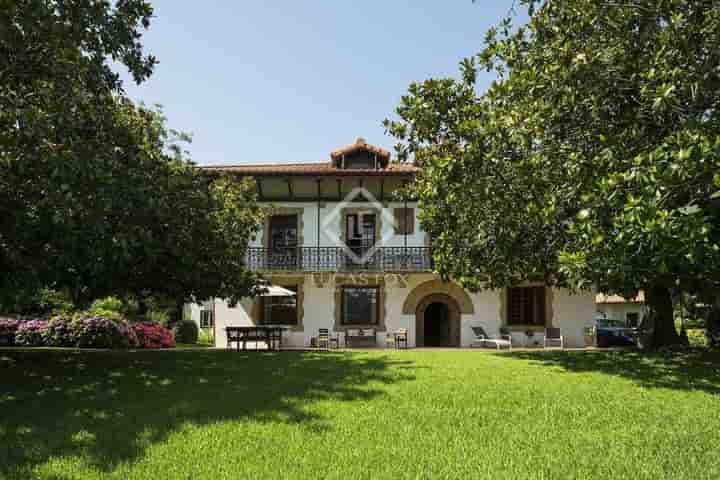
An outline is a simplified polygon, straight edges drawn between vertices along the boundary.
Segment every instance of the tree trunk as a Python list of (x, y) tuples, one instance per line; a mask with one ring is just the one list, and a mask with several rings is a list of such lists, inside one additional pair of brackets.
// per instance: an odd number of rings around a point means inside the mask
[(651, 343), (653, 348), (677, 345), (682, 345), (683, 342), (675, 327), (674, 322), (673, 305), (670, 291), (667, 287), (659, 285), (655, 285), (645, 290), (646, 300), (649, 307), (653, 322), (653, 332), (651, 338)]

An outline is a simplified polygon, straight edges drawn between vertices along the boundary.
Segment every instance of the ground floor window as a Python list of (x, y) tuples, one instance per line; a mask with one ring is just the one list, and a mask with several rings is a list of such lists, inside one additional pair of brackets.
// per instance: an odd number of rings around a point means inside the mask
[(214, 322), (213, 319), (213, 314), (212, 310), (200, 310), (200, 328), (211, 328)]
[[(262, 314), (261, 323), (273, 325), (298, 325), (298, 318), (297, 295), (294, 296), (270, 297), (261, 297), (262, 305)], [(297, 293), (297, 286), (282, 285), (282, 287)]]
[(372, 325), (378, 323), (378, 305), (379, 287), (343, 287), (342, 292), (342, 324), (349, 325), (364, 325), (368, 324)]
[(507, 321), (508, 325), (529, 325), (546, 326), (546, 307), (545, 303), (546, 294), (545, 287), (517, 287), (508, 289), (507, 316)]

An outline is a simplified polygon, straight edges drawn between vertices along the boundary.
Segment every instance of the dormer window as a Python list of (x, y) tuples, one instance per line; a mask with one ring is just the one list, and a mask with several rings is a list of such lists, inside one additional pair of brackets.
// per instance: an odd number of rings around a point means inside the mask
[(376, 159), (372, 158), (369, 152), (359, 152), (344, 156), (342, 168), (349, 169), (377, 169)]
[(385, 149), (369, 144), (362, 138), (358, 138), (355, 143), (338, 149), (331, 153), (331, 161), (333, 166), (338, 169), (361, 170), (375, 170), (384, 169), (388, 166), (390, 159), (390, 153)]

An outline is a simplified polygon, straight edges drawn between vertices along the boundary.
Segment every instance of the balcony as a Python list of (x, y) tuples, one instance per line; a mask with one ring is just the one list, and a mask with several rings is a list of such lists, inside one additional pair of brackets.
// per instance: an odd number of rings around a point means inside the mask
[(264, 248), (249, 248), (246, 257), (246, 266), (251, 271), (257, 272), (292, 271), (315, 272), (418, 272), (431, 271), (433, 267), (432, 257), (430, 247), (378, 247), (371, 251), (355, 251), (341, 247), (297, 247), (279, 252)]

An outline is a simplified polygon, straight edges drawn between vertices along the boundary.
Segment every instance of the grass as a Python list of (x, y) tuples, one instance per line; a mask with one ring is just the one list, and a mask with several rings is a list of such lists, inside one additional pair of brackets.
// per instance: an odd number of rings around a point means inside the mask
[(250, 478), (554, 478), (720, 478), (720, 377), (718, 353), (695, 351), (644, 356), (631, 351), (566, 351), (495, 353), (481, 352), (411, 352), (244, 353), (208, 350), (122, 352), (0, 349), (0, 479), (81, 479)]

